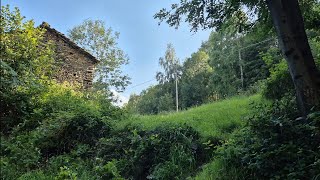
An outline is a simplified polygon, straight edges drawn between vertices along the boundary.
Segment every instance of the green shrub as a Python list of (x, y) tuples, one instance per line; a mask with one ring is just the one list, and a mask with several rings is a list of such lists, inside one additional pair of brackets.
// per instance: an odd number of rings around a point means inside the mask
[(100, 166), (103, 166), (107, 163), (115, 159), (117, 160), (116, 166), (122, 176), (131, 179), (143, 179), (147, 178), (152, 179), (182, 179), (191, 175), (191, 173), (195, 171), (197, 167), (208, 160), (212, 151), (212, 146), (200, 143), (200, 137), (198, 133), (190, 127), (186, 126), (176, 126), (161, 126), (151, 131), (146, 131), (136, 127), (129, 126), (112, 134), (111, 138), (102, 138), (98, 147), (97, 158), (100, 159)]
[(307, 119), (297, 118), (296, 113), (289, 108), (294, 109), (292, 105), (288, 106), (281, 101), (271, 105), (255, 106), (254, 114), (248, 118), (249, 122), (248, 126), (236, 134), (222, 147), (217, 151), (220, 158), (225, 160), (221, 168), (221, 174), (227, 176), (229, 170), (235, 169), (241, 173), (237, 174), (247, 179), (310, 179), (314, 178), (320, 174), (320, 153), (319, 149), (320, 139), (320, 112), (310, 113)]
[(33, 140), (30, 138), (31, 134), (24, 134), (14, 137), (7, 138), (1, 137), (1, 152), (0, 156), (1, 160), (1, 176), (5, 179), (15, 179), (20, 176), (23, 172), (32, 170), (38, 168), (40, 165), (39, 160), (41, 159), (41, 155), (39, 149), (35, 146)]
[(194, 170), (196, 167), (196, 160), (193, 154), (189, 150), (189, 152), (184, 149), (186, 148), (182, 146), (184, 145), (177, 145), (170, 148), (169, 153), (169, 159), (163, 162), (161, 162), (154, 167), (151, 174), (146, 178), (151, 179), (171, 179), (175, 178), (178, 179), (185, 178), (186, 176), (186, 170)]
[(285, 96), (283, 95), (289, 94), (294, 95), (294, 85), (291, 78), (290, 73), (289, 73), (287, 64), (283, 59), (281, 62), (273, 66), (275, 67), (270, 71), (270, 76), (271, 77), (267, 78), (266, 83), (262, 92), (262, 93), (266, 98), (271, 99), (278, 100)]
[(77, 180), (77, 173), (75, 173), (67, 167), (65, 165), (64, 167), (60, 167), (60, 171), (58, 175), (58, 176), (55, 177), (55, 180)]
[(34, 171), (31, 171), (24, 174), (17, 179), (19, 180), (54, 180), (54, 177), (50, 175), (45, 174), (42, 170), (38, 170)]
[(99, 138), (106, 136), (110, 130), (110, 126), (102, 121), (99, 117), (90, 114), (90, 111), (85, 111), (83, 112), (74, 113), (68, 112), (63, 112), (52, 114), (53, 117), (43, 122), (41, 126), (34, 132), (38, 137), (35, 143), (41, 150), (42, 156), (49, 156), (61, 154), (67, 152), (69, 152), (79, 144), (87, 144), (91, 146), (95, 145)]
[[(295, 93), (294, 83), (293, 83), (288, 67), (287, 62), (282, 57), (279, 48), (271, 48), (265, 53), (261, 53), (262, 58), (265, 62), (269, 69), (270, 75), (266, 80), (266, 82), (262, 90), (262, 94), (267, 98), (273, 100), (279, 100), (287, 94), (294, 95)], [(320, 38), (319, 40), (320, 30), (307, 30), (308, 38), (314, 59), (317, 66), (320, 71)]]
[(40, 167), (31, 171), (22, 172), (19, 168), (19, 175), (16, 175), (15, 178), (8, 178), (11, 179), (46, 179), (50, 180), (59, 179), (101, 179), (97, 174), (94, 169), (93, 160), (95, 158), (89, 159), (91, 158), (83, 158), (75, 157), (71, 154), (65, 154), (63, 155), (55, 156), (48, 159), (44, 162), (42, 162)]
[(47, 82), (54, 68), (53, 61), (54, 54), (49, 43), (43, 43), (42, 37), (44, 30), (40, 28), (34, 28), (34, 21), (25, 21), (18, 8), (11, 11), (9, 5), (5, 6), (1, 6), (0, 29), (1, 38), (0, 45), (0, 70), (1, 74), (0, 81), (0, 101), (1, 105), (0, 112), (0, 129), (2, 134), (9, 134), (14, 127), (24, 121), (24, 117), (31, 113), (33, 109), (32, 98), (35, 95), (41, 90), (43, 85)]
[[(7, 179), (16, 179), (22, 175), (25, 177), (38, 176), (36, 169), (41, 169), (53, 160), (49, 158), (67, 153), (70, 158), (80, 158), (84, 160), (93, 157), (96, 144), (100, 138), (107, 137), (112, 129), (110, 123), (111, 119), (121, 118), (123, 113), (120, 109), (113, 107), (110, 101), (105, 98), (102, 94), (89, 94), (86, 97), (84, 92), (80, 92), (75, 88), (67, 84), (58, 84), (53, 82), (44, 88), (42, 92), (32, 97), (33, 112), (29, 113), (23, 117), (23, 121), (15, 126), (9, 134), (1, 135), (1, 162), (3, 165), (1, 169), (3, 176)], [(64, 162), (59, 164), (49, 172), (56, 175), (59, 171), (59, 168), (65, 166)], [(79, 174), (78, 177), (88, 177), (89, 171), (93, 172), (93, 168), (85, 169), (86, 174)], [(23, 174), (34, 170), (35, 174)], [(78, 172), (78, 169), (72, 170)]]
[(105, 165), (101, 166), (96, 166), (95, 168), (95, 172), (97, 172), (97, 173), (101, 179), (106, 179), (119, 180), (123, 180), (120, 175), (117, 167), (116, 166), (117, 161), (115, 160), (114, 160), (107, 162)]

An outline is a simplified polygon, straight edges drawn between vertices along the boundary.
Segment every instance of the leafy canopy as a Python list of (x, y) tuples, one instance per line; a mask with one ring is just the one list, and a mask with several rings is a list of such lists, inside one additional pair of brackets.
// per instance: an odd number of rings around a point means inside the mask
[(100, 62), (98, 63), (96, 71), (97, 79), (96, 87), (99, 87), (103, 89), (110, 89), (110, 87), (114, 87), (119, 91), (123, 90), (130, 82), (130, 78), (126, 75), (122, 75), (121, 66), (128, 64), (129, 59), (127, 55), (118, 47), (117, 41), (119, 37), (119, 33), (112, 30), (111, 27), (107, 28), (106, 27), (104, 22), (100, 20), (92, 20), (88, 19), (81, 24), (76, 26), (70, 30), (69, 29), (68, 35), (72, 40), (80, 46), (85, 49), (96, 57)]
[[(190, 25), (192, 31), (196, 31), (200, 28), (205, 29), (211, 28), (215, 28), (220, 29), (224, 22), (225, 22), (233, 16), (241, 15), (245, 8), (248, 12), (249, 17), (253, 21), (247, 26), (251, 28), (254, 24), (253, 19), (266, 20), (266, 16), (267, 10), (266, 6), (263, 0), (249, 1), (251, 0), (181, 0), (180, 4), (176, 3), (171, 5), (171, 10), (164, 8), (154, 15), (154, 18), (159, 19), (161, 23), (164, 20), (171, 26), (178, 28), (184, 17), (186, 22)], [(242, 28), (244, 21), (239, 17), (238, 25)]]
[[(224, 23), (226, 23), (231, 17), (242, 17), (237, 19), (236, 24), (238, 30), (240, 31), (253, 28), (257, 22), (266, 25), (266, 29), (271, 29), (272, 26), (271, 21), (265, 1), (266, 0), (254, 0), (256, 1), (248, 0), (180, 0), (180, 3), (176, 3), (172, 4), (170, 9), (164, 8), (154, 15), (154, 18), (160, 20), (159, 24), (164, 21), (171, 26), (177, 28), (183, 20), (190, 25), (192, 31), (196, 31), (199, 29), (206, 29), (217, 28), (217, 30), (221, 29)], [(319, 16), (320, 4), (318, 0), (299, 0), (300, 7), (303, 13), (304, 18), (306, 22), (306, 27), (307, 29), (319, 27)], [(246, 17), (243, 16), (243, 12), (245, 12)], [(247, 18), (249, 22), (243, 21)]]

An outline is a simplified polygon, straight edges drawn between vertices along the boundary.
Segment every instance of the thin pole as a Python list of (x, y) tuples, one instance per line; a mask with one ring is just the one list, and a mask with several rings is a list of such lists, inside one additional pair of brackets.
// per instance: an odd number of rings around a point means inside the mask
[[(177, 72), (176, 72), (176, 82), (175, 82), (175, 85), (176, 85), (176, 111), (178, 112), (178, 109), (179, 107), (178, 107), (178, 78), (177, 78)], [(176, 70), (177, 71), (177, 70)]]
[(241, 55), (240, 42), (239, 45), (239, 52), (238, 50), (239, 56), (239, 63), (240, 69), (241, 81), (241, 85), (243, 91), (244, 88), (244, 84), (243, 71), (242, 62)]

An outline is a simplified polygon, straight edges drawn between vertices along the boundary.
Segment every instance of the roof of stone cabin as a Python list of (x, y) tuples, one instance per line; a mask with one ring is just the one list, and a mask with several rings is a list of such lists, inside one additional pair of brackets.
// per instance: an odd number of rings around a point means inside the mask
[(48, 31), (57, 35), (58, 36), (65, 42), (75, 49), (89, 58), (95, 63), (97, 63), (100, 61), (95, 58), (97, 57), (95, 57), (88, 52), (84, 49), (80, 47), (75, 43), (68, 38), (66, 36), (55, 29), (50, 27), (50, 26), (47, 22), (43, 22), (40, 26), (41, 28), (45, 28)]

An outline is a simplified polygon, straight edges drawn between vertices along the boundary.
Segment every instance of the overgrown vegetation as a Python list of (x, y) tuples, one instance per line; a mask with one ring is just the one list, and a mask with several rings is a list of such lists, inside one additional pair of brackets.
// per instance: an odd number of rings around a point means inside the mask
[[(183, 179), (191, 175), (197, 168), (200, 165), (208, 160), (211, 154), (213, 147), (202, 143), (200, 139), (199, 133), (189, 126), (183, 125), (174, 125), (176, 126), (162, 125), (164, 126), (159, 126), (153, 130), (143, 130), (137, 127), (132, 126), (128, 126), (114, 133), (111, 138), (102, 138), (97, 148), (99, 161), (104, 164), (112, 160), (116, 165), (120, 174), (129, 179)], [(217, 144), (220, 142), (217, 141), (210, 144)]]
[[(256, 101), (260, 101), (261, 97), (262, 96), (257, 95), (249, 97), (244, 96), (240, 97), (234, 97), (226, 100), (213, 103), (207, 104), (184, 111), (177, 113), (164, 113), (156, 115), (143, 115), (133, 116), (122, 121), (117, 124), (117, 128), (122, 128), (129, 124), (135, 125), (139, 125), (145, 128), (150, 130), (154, 129), (159, 126), (167, 124), (186, 124), (194, 128), (204, 137), (213, 137), (223, 139), (227, 138), (234, 130), (240, 127), (246, 123), (243, 118), (249, 111), (249, 104)], [(229, 110), (234, 108), (234, 111)]]
[(198, 175), (196, 179), (317, 179), (320, 173), (319, 162), (320, 162), (319, 145), (319, 124), (320, 116), (319, 112), (312, 113), (305, 119), (297, 118), (297, 109), (287, 109), (287, 107), (295, 107), (292, 104), (292, 99), (285, 101), (279, 101), (270, 105), (254, 104), (252, 115), (248, 117), (248, 125), (241, 130), (236, 132), (224, 145), (218, 148), (215, 155), (215, 160), (209, 165)]
[(119, 129), (113, 129), (114, 124), (128, 117), (125, 111), (113, 105), (106, 91), (83, 91), (80, 87), (66, 83), (60, 84), (50, 79), (50, 75), (54, 73), (54, 53), (47, 44), (43, 44), (41, 37), (43, 30), (35, 27), (32, 21), (24, 21), (18, 9), (11, 12), (8, 6), (2, 8), (1, 25), (2, 35), (1, 48), (1, 72), (6, 76), (0, 76), (5, 84), (1, 86), (1, 102), (5, 109), (1, 113), (1, 149), (0, 153), (1, 179), (122, 179), (126, 178), (133, 179), (182, 179), (194, 174), (198, 167), (209, 160), (215, 145), (220, 144), (218, 140), (206, 144), (197, 131), (186, 125), (164, 126), (158, 127), (152, 130), (145, 130), (136, 126), (130, 126)]
[[(159, 85), (149, 88), (138, 95), (132, 95), (126, 108), (122, 109), (113, 105), (107, 88), (97, 88), (86, 92), (74, 84), (54, 82), (51, 77), (55, 73), (54, 52), (51, 47), (51, 43), (43, 43), (42, 39), (43, 29), (34, 27), (33, 21), (25, 21), (17, 8), (11, 12), (8, 6), (1, 8), (1, 40), (0, 44), (1, 56), (1, 83), (0, 87), (1, 107), (0, 116), (1, 134), (0, 151), (1, 179), (50, 179), (54, 180), (73, 179), (231, 179), (318, 179), (320, 175), (320, 116), (319, 107), (314, 107), (307, 117), (301, 117), (294, 96), (294, 87), (287, 66), (273, 40), (260, 43), (274, 33), (265, 33), (265, 26), (260, 26), (253, 31), (240, 34), (235, 33), (236, 27), (232, 25), (239, 20), (245, 20), (244, 14), (238, 11), (240, 19), (230, 18), (225, 26), (221, 26), (219, 32), (213, 32), (206, 43), (180, 66), (175, 56), (173, 47), (169, 46), (165, 56), (160, 61), (165, 71), (158, 74)], [(309, 17), (307, 23), (309, 40), (316, 64), (320, 64), (320, 48), (319, 29), (315, 28), (313, 17)], [(179, 79), (180, 87), (179, 96), (184, 110), (178, 113), (169, 112), (174, 109), (175, 79)], [(235, 47), (246, 47), (256, 43), (260, 44), (239, 53)], [(112, 81), (120, 88), (127, 85), (126, 77), (123, 83)], [(126, 62), (126, 57), (119, 51), (122, 62), (114, 67)], [(319, 4), (312, 12), (319, 12)], [(120, 72), (115, 71), (116, 77), (120, 77)]]

